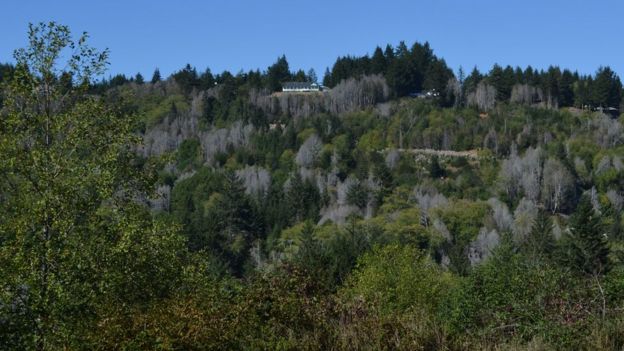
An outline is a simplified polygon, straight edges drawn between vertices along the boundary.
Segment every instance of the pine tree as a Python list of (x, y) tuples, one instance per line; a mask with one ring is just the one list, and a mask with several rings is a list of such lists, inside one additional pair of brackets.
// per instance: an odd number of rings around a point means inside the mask
[(220, 243), (224, 255), (233, 273), (238, 275), (242, 274), (248, 256), (249, 250), (254, 240), (258, 237), (261, 227), (259, 219), (251, 201), (245, 192), (244, 185), (234, 172), (229, 171), (224, 174), (223, 186), (219, 200), (217, 213), (211, 215), (218, 217), (218, 226), (221, 236)]
[(600, 216), (595, 212), (588, 196), (584, 195), (579, 203), (575, 212), (570, 221), (570, 225), (567, 250), (568, 262), (572, 267), (581, 272), (595, 276), (605, 274), (609, 269), (609, 249), (605, 231), (602, 225)]
[(158, 68), (156, 68), (153, 74), (151, 81), (152, 84), (156, 83), (161, 81), (161, 76), (160, 72)]
[(375, 74), (383, 74), (386, 72), (387, 66), (387, 61), (381, 48), (377, 46), (372, 57), (371, 62), (371, 72)]
[(281, 55), (275, 63), (268, 68), (267, 73), (267, 88), (273, 91), (279, 91), (281, 88), (281, 84), (287, 80), (291, 79), (291, 74), (289, 69), (289, 65), (285, 55)]
[(552, 228), (553, 224), (547, 212), (541, 210), (534, 222), (531, 230), (524, 242), (522, 246), (529, 257), (535, 260), (538, 260), (550, 257), (554, 250), (554, 238), (552, 234)]
[(483, 79), (483, 76), (479, 71), (476, 66), (475, 66), (468, 77), (464, 80), (464, 93), (468, 93), (476, 91), (478, 83)]
[(137, 73), (135, 77), (135, 82), (139, 85), (145, 84), (144, 83), (144, 79), (142, 75), (140, 74), (142, 73)]
[(327, 66), (323, 77), (323, 85), (328, 87), (332, 87), (334, 85), (332, 79), (331, 73), (328, 67)]
[(622, 84), (617, 74), (608, 66), (606, 67), (601, 67), (597, 72), (592, 86), (593, 100), (596, 106), (609, 107), (619, 107), (622, 97)]
[(308, 70), (307, 76), (307, 80), (312, 83), (317, 83), (318, 79), (317, 75), (313, 67)]

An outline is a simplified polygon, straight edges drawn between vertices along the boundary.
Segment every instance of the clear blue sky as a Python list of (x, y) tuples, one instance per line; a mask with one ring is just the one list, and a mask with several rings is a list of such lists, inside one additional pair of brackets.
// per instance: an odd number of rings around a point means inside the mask
[(93, 46), (111, 49), (110, 73), (134, 74), (141, 71), (149, 79), (155, 67), (159, 67), (162, 74), (167, 75), (189, 63), (202, 70), (209, 66), (213, 72), (264, 69), (283, 54), (287, 56), (291, 69), (314, 68), (319, 76), (341, 55), (359, 55), (370, 53), (378, 45), (429, 41), (436, 54), (444, 58), (454, 70), (462, 65), (467, 71), (476, 65), (484, 72), (495, 63), (546, 68), (550, 63), (591, 74), (601, 65), (610, 65), (621, 77), (624, 73), (624, 0), (527, 0), (523, 1), (477, 0), (374, 1), (360, 0), (276, 0), (254, 1), (230, 0), (199, 1), (123, 0), (90, 1), (84, 0), (22, 0), (4, 2), (0, 16), (0, 62), (11, 62), (13, 49), (26, 45), (27, 23), (52, 20), (68, 25), (76, 33), (87, 31), (91, 34)]

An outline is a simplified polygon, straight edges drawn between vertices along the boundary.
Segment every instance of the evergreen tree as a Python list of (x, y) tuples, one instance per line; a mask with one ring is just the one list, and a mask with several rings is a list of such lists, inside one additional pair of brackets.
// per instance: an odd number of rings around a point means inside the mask
[(550, 66), (544, 76), (542, 84), (543, 90), (546, 95), (547, 102), (549, 106), (554, 107), (558, 107), (560, 96), (560, 89), (559, 85), (561, 78), (561, 70), (557, 67)]
[(559, 82), (559, 107), (568, 107), (573, 106), (574, 102), (574, 93), (573, 88), (575, 80), (573, 74), (567, 69), (562, 72)]
[(314, 69), (315, 68), (310, 68), (307, 74), (307, 80), (312, 83), (317, 83), (318, 79), (317, 75)]
[(483, 78), (483, 76), (479, 71), (476, 66), (475, 66), (464, 82), (464, 91), (466, 94), (469, 93), (476, 91), (477, 86), (479, 83)]
[(514, 83), (514, 72), (512, 68), (508, 65), (504, 70), (499, 64), (495, 64), (489, 73), (487, 79), (490, 84), (496, 89), (497, 94), (496, 101), (508, 101), (511, 95), (511, 90)]
[(281, 85), (282, 83), (291, 79), (291, 74), (289, 69), (289, 65), (285, 55), (280, 56), (276, 62), (268, 68), (266, 77), (267, 81), (267, 88), (271, 91), (277, 91), (281, 90)]
[(392, 46), (388, 44), (385, 49), (384, 51), (384, 55), (386, 60), (386, 66), (388, 66), (392, 64), (395, 58), (395, 52)]
[(329, 69), (327, 66), (323, 77), (323, 85), (328, 87), (332, 87), (334, 86), (330, 70)]
[(135, 82), (139, 85), (145, 84), (144, 83), (144, 79), (142, 75), (140, 74), (142, 73), (137, 73), (135, 77)]
[(309, 81), (309, 79), (308, 77), (302, 69), (297, 70), (299, 71), (294, 72), (296, 73), (292, 76), (292, 80), (298, 82), (305, 82)]
[(158, 68), (156, 68), (153, 74), (151, 81), (152, 84), (156, 83), (161, 81), (161, 76), (160, 72)]
[(462, 85), (463, 85), (466, 78), (465, 73), (462, 66), (460, 64), (460, 68), (459, 66), (457, 74), (457, 79), (461, 86)]
[(593, 79), (590, 75), (586, 77), (581, 77), (574, 85), (574, 103), (576, 107), (583, 108), (589, 107), (593, 104), (591, 91), (593, 84)]
[(227, 171), (224, 176), (223, 187), (219, 199), (218, 204), (215, 209), (217, 212), (212, 215), (217, 216), (219, 224), (218, 228), (222, 238), (222, 246), (225, 257), (233, 273), (238, 275), (242, 274), (249, 250), (254, 240), (258, 238), (261, 230), (260, 218), (258, 216), (251, 201), (245, 192), (244, 185), (234, 172)]
[(611, 70), (611, 67), (600, 67), (595, 76), (595, 79), (592, 86), (593, 99), (595, 106), (610, 107), (614, 107), (618, 108), (622, 99), (622, 84), (617, 74)]
[(372, 57), (371, 62), (371, 72), (374, 74), (383, 74), (386, 72), (387, 66), (387, 61), (381, 48), (377, 46)]
[(187, 94), (191, 92), (195, 88), (199, 88), (200, 84), (198, 76), (196, 69), (189, 64), (185, 64), (187, 65), (181, 70), (173, 74), (174, 79)]
[(554, 239), (552, 232), (553, 223), (546, 211), (540, 211), (534, 222), (531, 230), (525, 239), (523, 244), (523, 248), (529, 257), (534, 260), (541, 260), (550, 257), (554, 250)]
[(581, 272), (593, 275), (602, 275), (608, 272), (609, 268), (609, 249), (606, 237), (606, 232), (602, 225), (600, 216), (595, 212), (588, 196), (584, 195), (581, 199), (574, 214), (571, 218), (567, 248), (567, 260), (572, 267)]
[(207, 89), (211, 88), (214, 86), (215, 80), (213, 75), (211, 72), (210, 68), (208, 68), (200, 75), (199, 80), (199, 84), (200, 88), (204, 90)]
[(329, 284), (326, 270), (327, 260), (325, 256), (323, 248), (321, 244), (314, 234), (314, 226), (311, 221), (307, 220), (305, 223), (300, 235), (298, 250), (294, 258), (296, 264), (306, 271), (319, 283)]

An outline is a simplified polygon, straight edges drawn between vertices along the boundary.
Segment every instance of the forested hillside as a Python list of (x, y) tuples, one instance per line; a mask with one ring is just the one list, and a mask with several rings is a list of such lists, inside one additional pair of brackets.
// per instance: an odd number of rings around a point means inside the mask
[[(314, 70), (292, 72), (284, 55), (264, 71), (211, 73), (188, 65), (166, 78), (156, 69), (152, 77), (116, 75), (99, 82), (109, 56), (86, 45), (86, 38), (72, 39), (68, 28), (53, 23), (31, 26), (28, 48), (16, 51), (16, 64), (0, 65), (0, 349), (195, 349), (337, 349), (451, 349), (624, 349), (624, 131), (621, 120), (623, 83), (609, 67), (601, 67), (591, 76), (553, 66), (545, 70), (493, 66), (489, 72), (454, 73), (426, 42), (376, 48), (371, 56), (339, 58), (323, 77), (323, 92), (281, 93), (282, 82), (316, 82)], [(68, 47), (78, 54), (62, 56)]]

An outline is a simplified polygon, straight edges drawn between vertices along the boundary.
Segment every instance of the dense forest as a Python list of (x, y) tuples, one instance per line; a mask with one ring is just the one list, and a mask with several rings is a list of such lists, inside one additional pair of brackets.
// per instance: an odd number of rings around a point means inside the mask
[(323, 76), (323, 92), (282, 93), (284, 81), (317, 82), (315, 70), (292, 72), (284, 55), (265, 70), (214, 73), (187, 65), (167, 78), (156, 69), (151, 77), (117, 75), (104, 79), (109, 53), (89, 47), (86, 34), (75, 39), (67, 26), (50, 23), (29, 26), (28, 46), (15, 52), (15, 63), (0, 65), (0, 350), (102, 349), (139, 350), (377, 350), (381, 349), (614, 350), (624, 349), (624, 130), (621, 122), (622, 84), (617, 74), (605, 65), (590, 76), (553, 66), (545, 70), (495, 65), (487, 72), (453, 72), (426, 42), (374, 48), (372, 56), (341, 56)]

